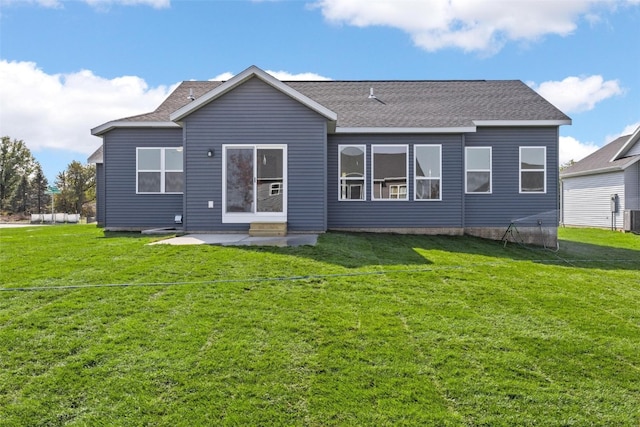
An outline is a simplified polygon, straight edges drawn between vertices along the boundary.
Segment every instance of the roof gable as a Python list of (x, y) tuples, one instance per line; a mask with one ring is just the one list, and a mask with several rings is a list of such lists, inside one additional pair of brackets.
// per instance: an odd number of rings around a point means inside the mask
[[(610, 161), (614, 161), (620, 159), (624, 157), (636, 146), (637, 146), (640, 140), (640, 126), (639, 126), (632, 135), (630, 135), (628, 139), (620, 149)], [(636, 151), (640, 152), (640, 150), (635, 150), (634, 148), (634, 152)]]
[(90, 155), (87, 161), (90, 164), (99, 164), (103, 163), (103, 146), (101, 145), (95, 152)]
[(239, 74), (211, 90), (202, 96), (187, 104), (170, 114), (170, 120), (176, 122), (181, 120), (188, 115), (211, 102), (252, 78), (257, 78), (304, 105), (320, 114), (331, 121), (337, 121), (337, 114), (329, 109), (284, 83), (255, 66), (251, 66)]
[(592, 175), (601, 173), (622, 171), (640, 160), (640, 155), (618, 158), (616, 160), (616, 153), (619, 153), (621, 150), (630, 139), (631, 135), (627, 135), (618, 138), (607, 144), (598, 150), (567, 168), (560, 172), (561, 179), (576, 176)]

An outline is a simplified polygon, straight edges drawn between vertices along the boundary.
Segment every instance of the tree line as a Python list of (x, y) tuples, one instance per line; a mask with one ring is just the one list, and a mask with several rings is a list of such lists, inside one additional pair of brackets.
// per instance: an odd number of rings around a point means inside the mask
[[(24, 215), (51, 212), (51, 195), (47, 194), (49, 187), (49, 183), (43, 172), (40, 164), (34, 157), (24, 141), (3, 136), (0, 143), (0, 213), (4, 215)], [(95, 216), (94, 210), (95, 192), (95, 165), (84, 165), (76, 161), (72, 161), (65, 170), (57, 174), (54, 185), (60, 190), (60, 194), (55, 195), (53, 208), (57, 212), (80, 214), (84, 216)]]

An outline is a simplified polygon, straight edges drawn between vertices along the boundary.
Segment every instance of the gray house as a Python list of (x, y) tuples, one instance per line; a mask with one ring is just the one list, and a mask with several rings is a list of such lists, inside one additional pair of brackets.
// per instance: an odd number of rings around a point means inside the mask
[(468, 234), (500, 239), (514, 219), (530, 218), (518, 224), (521, 235), (528, 240), (556, 238), (558, 219), (558, 128), (571, 122), (568, 117), (520, 81), (281, 81), (253, 66), (225, 82), (184, 81), (154, 112), (111, 121), (92, 129), (92, 134), (103, 138), (103, 145), (89, 160), (97, 165), (98, 223), (109, 230), (135, 230), (173, 226), (178, 215), (186, 232), (246, 232), (254, 223), (285, 223), (289, 233), (341, 230), (411, 233)]
[(563, 225), (574, 226), (594, 227), (640, 231), (640, 126), (633, 134), (620, 137), (561, 172), (562, 217), (561, 221)]

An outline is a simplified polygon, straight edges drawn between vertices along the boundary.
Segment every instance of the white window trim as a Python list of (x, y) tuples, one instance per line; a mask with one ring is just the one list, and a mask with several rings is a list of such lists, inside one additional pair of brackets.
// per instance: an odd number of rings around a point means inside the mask
[[(465, 190), (465, 194), (470, 194), (483, 195), (492, 194), (493, 188), (492, 179), (493, 181), (493, 163), (492, 146), (475, 146), (473, 147), (465, 147), (465, 167), (464, 174)], [(468, 190), (468, 180), (467, 176), (468, 172), (489, 172), (489, 191), (485, 192), (474, 192)], [(468, 150), (481, 150), (489, 150), (489, 169), (469, 169), (467, 165), (468, 154), (467, 156)]]
[[(414, 144), (414, 167), (413, 171), (414, 179), (414, 201), (421, 202), (433, 202), (442, 201), (443, 186), (442, 185), (442, 171), (443, 173), (442, 164), (442, 144)], [(416, 173), (417, 167), (417, 147), (439, 147), (439, 157), (440, 175), (437, 177), (426, 177), (418, 178)], [(440, 185), (439, 198), (435, 199), (425, 199), (417, 198), (417, 180), (426, 180), (437, 179), (440, 181)]]
[[(222, 194), (221, 207), (222, 223), (248, 224), (257, 221), (287, 222), (288, 193), (288, 157), (286, 144), (222, 144)], [(256, 162), (258, 149), (283, 149), (283, 182), (281, 190), (283, 198), (283, 212), (272, 212), (230, 213), (226, 212), (226, 158), (227, 149), (238, 149), (237, 148), (254, 149), (254, 168), (253, 172), (254, 186), (257, 178), (257, 164)], [(254, 207), (256, 202), (257, 190), (254, 193)]]
[[(184, 157), (183, 160), (183, 167), (181, 170), (173, 169), (165, 169), (165, 150), (178, 150), (183, 147), (136, 147), (136, 181), (135, 186), (136, 190), (136, 194), (144, 195), (149, 194), (184, 194), (184, 192), (165, 192), (165, 174), (168, 172), (179, 172), (183, 173), (183, 179), (184, 177)], [(139, 185), (138, 181), (140, 172), (160, 172), (160, 192), (143, 192), (139, 191)], [(152, 169), (138, 169), (138, 159), (140, 150), (160, 150), (160, 170)]]
[(274, 196), (282, 194), (282, 183), (271, 183), (270, 186), (269, 194), (270, 196)]
[[(338, 201), (343, 202), (361, 202), (366, 201), (366, 179), (367, 181), (366, 172), (367, 168), (366, 167), (367, 154), (366, 145), (354, 144), (338, 144)], [(344, 177), (340, 176), (341, 166), (341, 156), (342, 148), (353, 147), (363, 150), (363, 177)], [(342, 183), (342, 180), (351, 181), (362, 181), (362, 184), (348, 184), (347, 191), (350, 193), (352, 186), (362, 186), (361, 191), (362, 199), (356, 199), (342, 198), (343, 185), (347, 185)]]
[[(546, 146), (519, 146), (519, 157), (518, 168), (519, 172), (518, 176), (519, 180), (519, 194), (547, 194), (547, 153)], [(527, 149), (542, 149), (544, 153), (544, 165), (543, 169), (522, 169), (522, 148)], [(543, 177), (543, 191), (522, 191), (522, 172), (540, 172), (544, 172)]]
[[(377, 202), (388, 202), (409, 201), (409, 188), (408, 188), (410, 180), (409, 179), (409, 144), (372, 144), (371, 147), (371, 194), (371, 200)], [(374, 156), (376, 147), (390, 147), (394, 148), (403, 147), (405, 148), (406, 157), (405, 172), (405, 177), (396, 177), (399, 178), (404, 178), (406, 182), (407, 190), (404, 198), (375, 198), (375, 187), (374, 182), (375, 178), (375, 165)]]

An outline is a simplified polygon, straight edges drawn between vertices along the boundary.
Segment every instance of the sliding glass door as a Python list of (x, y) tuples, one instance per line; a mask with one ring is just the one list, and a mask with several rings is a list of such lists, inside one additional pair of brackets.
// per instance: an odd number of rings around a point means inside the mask
[(286, 145), (224, 145), (223, 150), (223, 222), (232, 223), (249, 223), (255, 221), (286, 221), (287, 184), (286, 179)]

